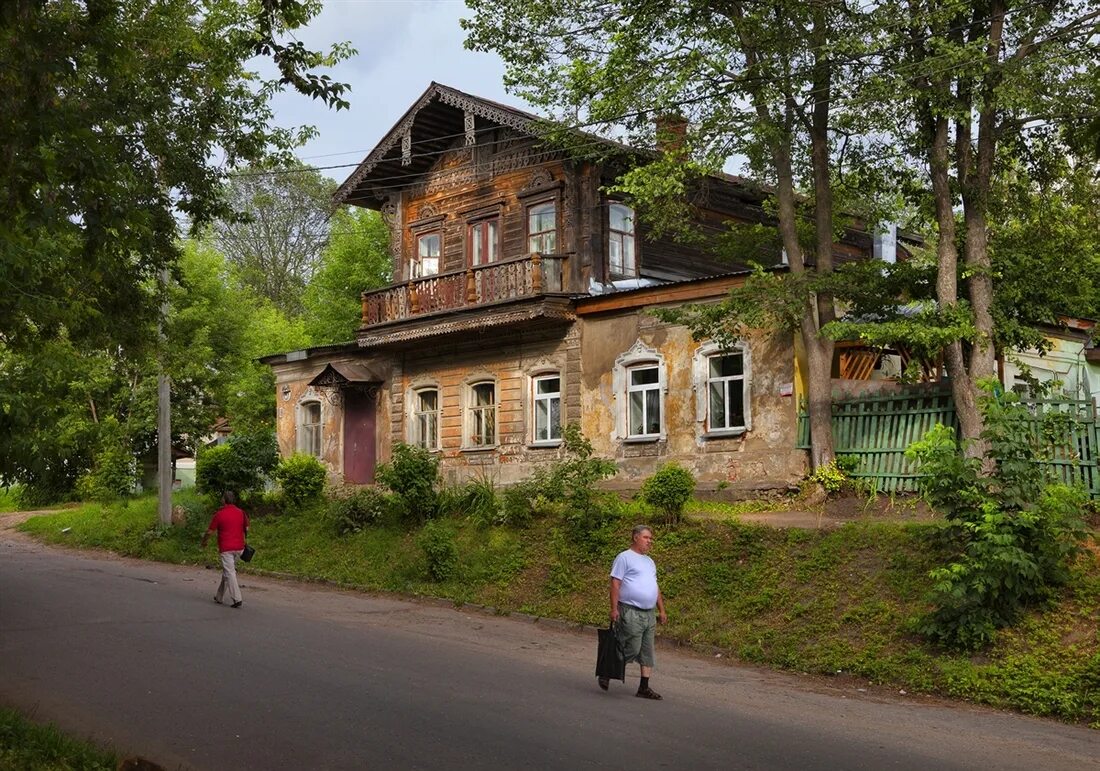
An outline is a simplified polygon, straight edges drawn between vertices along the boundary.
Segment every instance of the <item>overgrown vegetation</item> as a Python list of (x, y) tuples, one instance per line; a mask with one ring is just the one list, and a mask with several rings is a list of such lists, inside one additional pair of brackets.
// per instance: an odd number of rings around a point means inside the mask
[(79, 769), (83, 771), (115, 771), (118, 761), (118, 756), (91, 743), (72, 738), (51, 725), (43, 725), (29, 721), (18, 712), (7, 708), (0, 708), (0, 769)]
[(391, 462), (377, 465), (376, 476), (378, 482), (393, 491), (401, 518), (411, 523), (420, 524), (439, 514), (439, 503), (437, 487), (439, 459), (425, 449), (404, 443), (396, 443), (393, 448)]
[(279, 484), (286, 502), (295, 510), (319, 502), (324, 491), (327, 474), (325, 466), (314, 456), (302, 453), (295, 453), (279, 462), (273, 473), (274, 478)]
[(262, 489), (279, 462), (278, 447), (273, 433), (263, 432), (252, 434), (232, 434), (225, 443), (200, 450), (196, 460), (196, 489), (200, 492), (217, 496), (228, 489), (242, 495)]
[(667, 523), (678, 524), (683, 514), (684, 507), (694, 493), (696, 482), (690, 471), (675, 463), (669, 463), (664, 465), (642, 483), (641, 496), (644, 501), (662, 512)]
[(920, 632), (943, 644), (970, 650), (993, 641), (997, 630), (1017, 622), (1026, 607), (1051, 600), (1056, 587), (1064, 585), (1072, 575), (1070, 569), (1086, 535), (1082, 514), (1088, 502), (1083, 491), (1053, 482), (1047, 467), (1039, 463), (1068, 439), (1067, 416), (1053, 411), (1034, 417), (1013, 392), (1004, 393), (989, 384), (980, 402), (985, 427), (981, 435), (988, 474), (983, 474), (983, 458), (968, 457), (958, 445), (952, 429), (939, 425), (907, 451), (922, 464), (924, 490), (933, 506), (952, 524), (948, 535), (955, 550), (946, 566), (933, 569), (930, 600), (935, 608), (916, 625)]

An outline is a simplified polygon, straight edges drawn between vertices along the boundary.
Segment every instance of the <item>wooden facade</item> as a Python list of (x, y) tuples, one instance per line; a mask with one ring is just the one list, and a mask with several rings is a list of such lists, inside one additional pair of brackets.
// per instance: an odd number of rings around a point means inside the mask
[[(597, 164), (545, 143), (539, 117), (433, 83), (336, 192), (335, 202), (378, 209), (390, 230), (393, 285), (363, 293), (361, 326), (355, 342), (268, 358), (278, 381), (280, 447), (284, 453), (316, 446), (335, 477), (355, 484), (371, 481), (375, 462), (387, 458), (395, 442), (419, 442), (439, 455), (444, 475), (456, 481), (480, 473), (506, 485), (529, 475), (533, 466), (560, 457), (560, 425), (577, 421), (599, 452), (620, 462), (619, 484), (634, 487), (661, 463), (672, 459), (691, 468), (704, 488), (787, 488), (804, 472), (805, 454), (796, 448), (795, 345), (791, 334), (750, 336), (730, 352), (691, 338), (686, 329), (661, 323), (649, 311), (656, 306), (718, 300), (745, 277), (745, 266), (722, 262), (702, 248), (657, 237), (635, 225), (629, 203), (606, 195), (606, 184), (652, 154), (583, 135), (584, 143), (603, 147), (607, 161)], [(693, 197), (699, 228), (714, 233), (731, 221), (766, 222), (766, 190), (734, 176), (709, 177)], [(837, 245), (840, 255), (864, 255), (869, 239), (857, 233)], [(642, 409), (647, 429), (634, 425)]]

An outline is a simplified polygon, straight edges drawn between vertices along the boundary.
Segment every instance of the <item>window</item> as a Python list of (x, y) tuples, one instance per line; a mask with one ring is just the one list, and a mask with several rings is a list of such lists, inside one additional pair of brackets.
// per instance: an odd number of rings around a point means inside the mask
[(557, 225), (556, 204), (552, 202), (545, 202), (528, 207), (527, 214), (528, 251), (549, 254), (555, 253), (557, 248)]
[(433, 387), (427, 387), (415, 391), (413, 395), (413, 418), (411, 443), (415, 445), (431, 451), (439, 449), (440, 402), (438, 389)]
[(637, 275), (637, 269), (635, 243), (634, 213), (631, 208), (622, 204), (612, 203), (609, 209), (609, 272), (614, 276), (622, 276), (633, 277)]
[(495, 382), (480, 382), (468, 386), (467, 417), (466, 425), (468, 441), (467, 447), (489, 447), (497, 444), (496, 429), (497, 408)]
[(702, 440), (708, 437), (737, 436), (751, 430), (751, 386), (752, 374), (750, 350), (746, 343), (740, 342), (724, 348), (715, 342), (707, 342), (698, 348), (693, 357), (692, 370), (693, 388), (695, 393), (697, 437)]
[(440, 269), (441, 243), (441, 233), (437, 231), (417, 235), (417, 255), (412, 265), (410, 278), (419, 278), (438, 274)]
[(534, 442), (558, 442), (561, 438), (561, 379), (559, 374), (536, 376), (532, 382), (533, 393), (532, 398), (533, 410)]
[(627, 370), (627, 395), (628, 399), (627, 434), (628, 438), (640, 438), (659, 437), (661, 433), (661, 390), (659, 365), (653, 364), (633, 367)]
[(299, 450), (317, 457), (321, 457), (322, 437), (322, 411), (320, 402), (313, 401), (300, 404), (299, 410), (300, 422), (298, 439), (299, 443)]
[(473, 267), (490, 263), (498, 260), (499, 226), (499, 217), (488, 218), (470, 224), (468, 228), (468, 248), (469, 264)]
[(726, 431), (745, 428), (745, 392), (747, 381), (745, 376), (744, 353), (740, 351), (708, 356), (707, 391), (707, 430), (711, 432)]

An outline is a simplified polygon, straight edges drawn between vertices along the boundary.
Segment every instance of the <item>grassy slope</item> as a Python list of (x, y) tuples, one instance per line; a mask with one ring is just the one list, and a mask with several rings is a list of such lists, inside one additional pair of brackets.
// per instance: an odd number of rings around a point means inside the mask
[[(944, 694), (1100, 726), (1100, 559), (1091, 552), (1079, 562), (1074, 580), (1052, 608), (1034, 611), (979, 658), (937, 651), (906, 631), (907, 620), (923, 612), (928, 570), (943, 559), (930, 538), (937, 524), (853, 523), (832, 531), (779, 530), (710, 518), (658, 532), (654, 552), (670, 612), (670, 625), (661, 633), (699, 645), (715, 647), (738, 659), (806, 672), (851, 674), (912, 690)], [(367, 589), (425, 594), (593, 624), (606, 623), (606, 572), (612, 558), (628, 539), (629, 523), (622, 523), (622, 539), (583, 555), (558, 531), (544, 522), (525, 530), (479, 529), (455, 520), (460, 560), (459, 573), (447, 583), (431, 583), (414, 533), (383, 527), (340, 538), (318, 517), (302, 515), (256, 519), (249, 541), (258, 548), (257, 568), (334, 581)], [(141, 499), (123, 507), (89, 506), (27, 521), (22, 527), (46, 541), (112, 549), (125, 554), (175, 562), (215, 564), (213, 548), (202, 554), (196, 546), (204, 521), (164, 532), (155, 527), (155, 499)]]
[(0, 769), (54, 769), (61, 771), (68, 769), (78, 769), (82, 771), (113, 771), (117, 765), (117, 756), (90, 743), (70, 738), (52, 726), (39, 725), (26, 719), (12, 709), (0, 708)]

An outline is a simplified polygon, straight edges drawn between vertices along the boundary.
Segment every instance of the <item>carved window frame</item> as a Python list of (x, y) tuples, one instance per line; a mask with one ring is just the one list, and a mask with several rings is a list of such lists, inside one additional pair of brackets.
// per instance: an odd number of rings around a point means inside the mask
[[(463, 385), (462, 414), (462, 450), (468, 452), (476, 452), (494, 450), (500, 446), (500, 391), (498, 379), (490, 375), (476, 375), (467, 379)], [(474, 441), (478, 410), (483, 410), (492, 416), (493, 425), (490, 441), (483, 443)], [(493, 400), (492, 405), (476, 406), (476, 391), (480, 386), (492, 386)]]
[[(445, 239), (444, 228), (445, 215), (438, 215), (425, 218), (409, 223), (408, 228), (412, 238), (412, 249), (405, 267), (407, 280), (412, 280), (429, 277), (444, 272)], [(439, 264), (436, 273), (424, 275), (417, 267), (421, 263), (420, 248), (420, 239), (433, 235), (439, 235)]]
[[(706, 342), (697, 348), (693, 356), (692, 366), (693, 386), (695, 393), (697, 435), (704, 439), (737, 437), (752, 430), (752, 362), (750, 348), (747, 342), (740, 340), (732, 345), (724, 347), (713, 341)], [(710, 359), (731, 354), (740, 354), (742, 358), (742, 394), (744, 417), (744, 426), (714, 429), (710, 427)]]
[[(667, 399), (668, 381), (666, 360), (662, 353), (638, 340), (632, 347), (617, 358), (613, 370), (613, 389), (616, 402), (615, 439), (625, 443), (647, 443), (667, 441)], [(655, 434), (643, 434), (631, 435), (629, 428), (629, 402), (632, 389), (630, 385), (630, 372), (649, 367), (656, 367), (658, 375), (657, 381), (654, 385), (659, 395), (658, 407), (659, 413), (659, 431)]]
[[(439, 384), (434, 381), (426, 381), (412, 385), (408, 390), (407, 402), (408, 406), (406, 417), (406, 437), (410, 445), (422, 447), (430, 452), (439, 452), (442, 448), (443, 392)], [(421, 415), (434, 414), (435, 418), (435, 441), (431, 446), (422, 442), (421, 429)], [(436, 395), (436, 408), (431, 414), (420, 410), (420, 395), (432, 390)]]
[[(322, 400), (315, 394), (310, 391), (297, 403), (295, 421), (296, 431), (295, 444), (297, 451), (311, 455), (319, 459), (323, 457), (325, 408)], [(316, 422), (308, 420), (316, 408)]]
[[(638, 238), (636, 210), (626, 202), (619, 200), (608, 200), (608, 207), (606, 245), (608, 279), (629, 279), (638, 277), (640, 266), (639, 242)], [(630, 272), (624, 271), (616, 272), (612, 267), (611, 245), (616, 236), (624, 243), (627, 237), (632, 242), (633, 251), (633, 268)], [(630, 211), (631, 232), (613, 229), (611, 217), (612, 211), (616, 206)]]
[[(482, 212), (467, 218), (466, 223), (466, 264), (470, 267), (477, 267), (491, 264), (503, 260), (503, 219), (499, 209), (487, 212)], [(474, 228), (492, 222), (496, 224), (496, 235), (492, 243), (495, 253), (491, 258), (478, 262), (474, 262)]]

